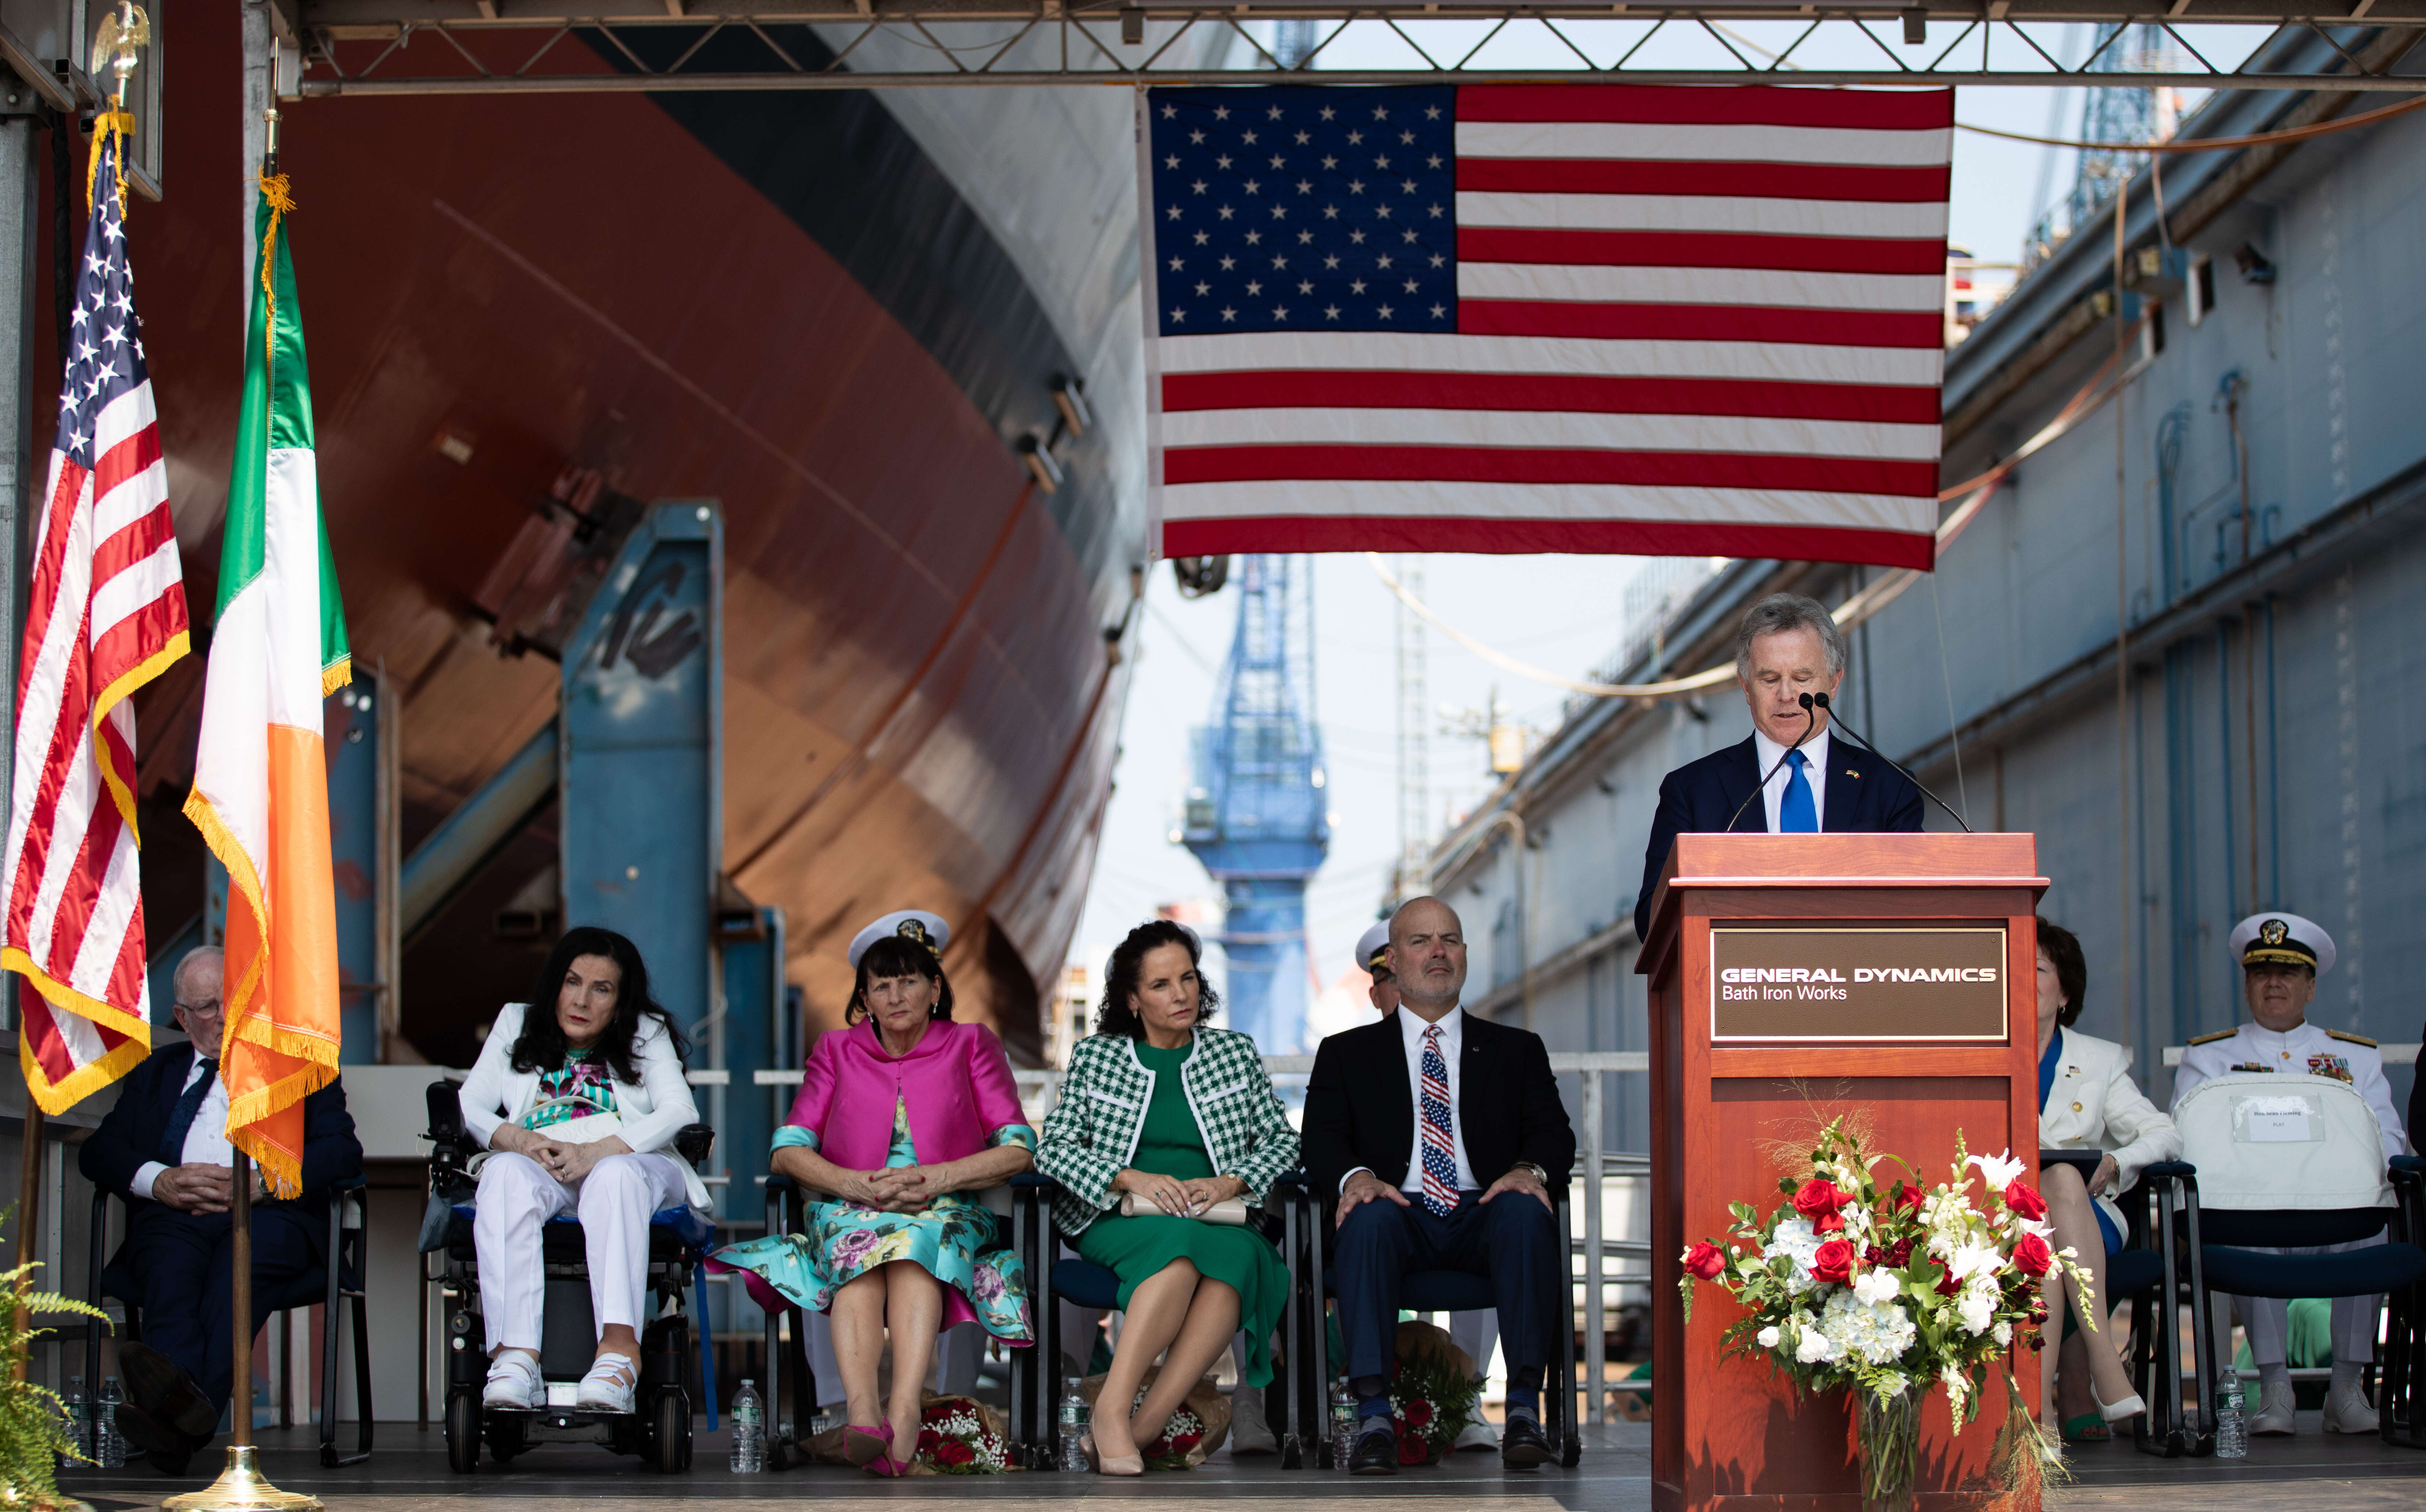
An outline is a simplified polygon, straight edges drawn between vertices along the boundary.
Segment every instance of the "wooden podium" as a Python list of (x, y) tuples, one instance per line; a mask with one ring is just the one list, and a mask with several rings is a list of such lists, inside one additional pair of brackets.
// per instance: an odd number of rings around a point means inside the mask
[[(1725, 1508), (1769, 1512), (1858, 1512), (1861, 1500), (1849, 1407), (1842, 1391), (1803, 1401), (1762, 1362), (1720, 1359), (1722, 1334), (1739, 1310), (1718, 1287), (1704, 1286), (1690, 1327), (1676, 1288), (1682, 1250), (1697, 1239), (1723, 1239), (1730, 1199), (1749, 1200), (1765, 1215), (1781, 1197), (1766, 1145), (1809, 1128), (1813, 1103), (1869, 1109), (1875, 1150), (1905, 1157), (1931, 1184), (1945, 1179), (1959, 1129), (1973, 1153), (2012, 1152), (2036, 1166), (2035, 908), (2043, 890), (2031, 834), (1688, 834), (1680, 835), (1664, 871), (1638, 968), (1650, 977), (1654, 1353), (1653, 1506), (1660, 1512)], [(1922, 1512), (1985, 1505), (1982, 1477), (2008, 1403), (1993, 1375), (1977, 1420), (1957, 1437), (1941, 1389), (1924, 1406), (1917, 1491)], [(2036, 1357), (2017, 1348), (2014, 1374), (2035, 1401)]]

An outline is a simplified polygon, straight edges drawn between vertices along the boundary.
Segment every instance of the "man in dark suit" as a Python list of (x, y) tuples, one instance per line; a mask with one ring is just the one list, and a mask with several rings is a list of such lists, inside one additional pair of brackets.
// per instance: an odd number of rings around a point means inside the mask
[[(232, 1396), (232, 1148), (226, 1134), (228, 1100), (215, 1055), (223, 1039), (222, 955), (216, 947), (188, 952), (174, 972), (175, 1019), (190, 1042), (160, 1047), (126, 1076), (115, 1105), (81, 1149), (79, 1168), (96, 1184), (128, 1199), (127, 1237), (103, 1275), (105, 1291), (138, 1304), (142, 1339), (118, 1346), (129, 1400), (119, 1411), (127, 1438), (167, 1473), (183, 1473), (192, 1454), (209, 1441)], [(301, 1196), (287, 1201), (269, 1201), (256, 1173), (251, 1196), (252, 1309), (256, 1327), (278, 1309), (316, 1297), (311, 1279), (324, 1265), (331, 1186), (362, 1176), (363, 1154), (340, 1084), (334, 1082), (306, 1098)]]
[(1807, 597), (1781, 593), (1765, 598), (1745, 611), (1736, 637), (1736, 666), (1755, 727), (1752, 737), (1670, 772), (1662, 782), (1635, 915), (1639, 938), (1647, 936), (1654, 894), (1678, 833), (1728, 830), (1771, 833), (1918, 831), (1922, 827), (1922, 795), (1908, 777), (1852, 741), (1833, 741), (1827, 712), (1803, 706), (1803, 696), (1826, 693), (1833, 700), (1843, 682), (1847, 661), (1847, 642), (1826, 607)]
[(1402, 1277), (1416, 1270), (1460, 1270), (1492, 1279), (1508, 1370), (1507, 1422), (1501, 1441), (1503, 1463), (1512, 1467), (1538, 1466), (1555, 1454), (1540, 1427), (1544, 1371), (1558, 1355), (1558, 1330), (1570, 1327), (1565, 1280), (1566, 1237), (1556, 1230), (1551, 1187), (1569, 1178), (1577, 1145), (1543, 1043), (1535, 1035), (1462, 1012), (1467, 950), (1456, 913), (1435, 897), (1403, 904), (1390, 924), (1389, 964), (1400, 1001), (1381, 1022), (1329, 1036), (1318, 1046), (1303, 1117), (1302, 1155), (1315, 1192), (1335, 1196), (1332, 1242), (1347, 1375), (1359, 1401), (1360, 1426), (1349, 1469), (1362, 1474), (1395, 1474), (1399, 1460), (1388, 1395)]

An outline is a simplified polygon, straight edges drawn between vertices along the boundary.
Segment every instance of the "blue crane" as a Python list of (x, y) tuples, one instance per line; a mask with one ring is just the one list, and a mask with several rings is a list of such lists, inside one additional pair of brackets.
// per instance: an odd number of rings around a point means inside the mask
[(1182, 841), (1224, 890), (1227, 1026), (1251, 1035), (1267, 1054), (1300, 1051), (1306, 1010), (1304, 898), (1307, 880), (1323, 863), (1329, 839), (1321, 737), (1313, 716), (1312, 568), (1307, 557), (1252, 554), (1239, 558), (1237, 626), (1206, 724), (1193, 732), (1193, 780), (1186, 805)]

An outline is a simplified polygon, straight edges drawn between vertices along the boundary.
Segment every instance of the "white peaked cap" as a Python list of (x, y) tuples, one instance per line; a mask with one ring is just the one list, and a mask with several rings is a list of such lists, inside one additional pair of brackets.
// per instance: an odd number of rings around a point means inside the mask
[(897, 935), (914, 940), (929, 947), (938, 957), (948, 943), (950, 932), (947, 923), (937, 914), (918, 909), (904, 909), (886, 914), (863, 928), (851, 941), (847, 955), (849, 964), (854, 972), (866, 951), (879, 940), (887, 936)]
[(1360, 972), (1372, 973), (1374, 957), (1387, 946), (1389, 940), (1389, 926), (1387, 919), (1373, 923), (1359, 938), (1355, 945), (1355, 969)]
[(2255, 914), (2241, 921), (2230, 937), (2229, 947), (2236, 962), (2243, 966), (2271, 962), (2311, 966), (2320, 976), (2332, 968), (2337, 954), (2332, 937), (2321, 926), (2300, 915), (2274, 911)]

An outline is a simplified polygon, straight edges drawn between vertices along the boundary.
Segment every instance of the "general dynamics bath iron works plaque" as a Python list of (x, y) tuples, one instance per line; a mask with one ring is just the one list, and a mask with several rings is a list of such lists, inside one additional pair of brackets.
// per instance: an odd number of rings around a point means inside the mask
[(1712, 1041), (2003, 1041), (2007, 1036), (2006, 931), (1999, 927), (1836, 927), (1826, 928), (1715, 927), (1710, 931)]

